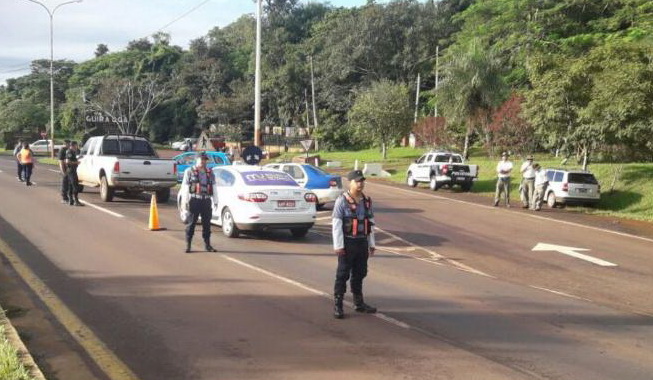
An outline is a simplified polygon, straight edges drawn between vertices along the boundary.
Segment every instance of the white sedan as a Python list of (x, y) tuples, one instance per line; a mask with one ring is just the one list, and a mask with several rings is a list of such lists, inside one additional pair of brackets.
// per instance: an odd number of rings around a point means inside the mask
[[(30, 144), (30, 149), (36, 154), (41, 154), (50, 153), (52, 148), (51, 140), (47, 140), (43, 139), (44, 140), (38, 140)], [(55, 153), (59, 151), (64, 145), (55, 143), (54, 148)]]
[[(240, 231), (260, 231), (274, 229), (289, 229), (294, 237), (304, 237), (315, 223), (317, 195), (301, 187), (288, 174), (256, 166), (244, 165), (224, 166), (212, 168), (216, 181), (213, 192), (213, 201), (212, 222), (222, 227), (223, 233), (229, 237), (238, 237)], [(178, 197), (178, 208), (183, 222), (187, 216), (187, 200), (189, 196), (189, 189), (187, 183), (182, 182)]]

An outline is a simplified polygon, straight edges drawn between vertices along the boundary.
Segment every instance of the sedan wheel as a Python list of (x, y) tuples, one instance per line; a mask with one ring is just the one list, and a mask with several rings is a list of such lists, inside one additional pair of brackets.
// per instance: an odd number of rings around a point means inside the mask
[(227, 208), (223, 211), (222, 218), (222, 230), (225, 236), (230, 238), (234, 238), (238, 237), (240, 232), (235, 224), (231, 211)]

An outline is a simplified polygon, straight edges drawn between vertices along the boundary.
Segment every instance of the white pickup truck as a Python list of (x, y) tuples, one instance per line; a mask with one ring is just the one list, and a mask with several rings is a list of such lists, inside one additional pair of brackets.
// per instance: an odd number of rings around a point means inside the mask
[(176, 164), (172, 159), (160, 159), (146, 138), (130, 135), (104, 135), (90, 138), (83, 146), (79, 155), (78, 177), (81, 186), (100, 187), (101, 199), (105, 202), (112, 201), (116, 189), (132, 196), (144, 191), (155, 191), (158, 202), (167, 202), (170, 197), (171, 188), (177, 184)]
[(478, 172), (478, 165), (469, 165), (464, 163), (463, 157), (459, 154), (449, 152), (437, 151), (433, 151), (425, 154), (409, 166), (406, 177), (408, 186), (414, 187), (420, 182), (427, 182), (432, 190), (437, 190), (443, 186), (453, 187), (455, 185), (459, 185), (463, 191), (470, 191), (474, 181), (477, 180)]

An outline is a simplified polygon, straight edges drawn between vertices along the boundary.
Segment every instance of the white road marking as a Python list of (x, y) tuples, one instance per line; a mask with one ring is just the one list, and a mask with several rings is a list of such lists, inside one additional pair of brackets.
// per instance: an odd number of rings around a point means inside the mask
[(48, 169), (49, 171), (59, 174), (62, 172), (60, 170)]
[(316, 221), (326, 220), (330, 220), (333, 218), (330, 216), (325, 216), (327, 217), (322, 217), (316, 218)]
[[(332, 299), (332, 295), (316, 289), (302, 283), (280, 275), (274, 273), (257, 266), (244, 262), (225, 254), (221, 254), (222, 257), (231, 262), (244, 267), (294, 286), (311, 293), (328, 299)], [(386, 315), (378, 312), (372, 315), (386, 322), (401, 328), (408, 329), (413, 329), (413, 327), (408, 324)], [(354, 305), (348, 301), (344, 301), (344, 304), (349, 308), (353, 309)]]
[(86, 205), (113, 216), (120, 218), (124, 218), (124, 216), (120, 214), (109, 210), (102, 207), (98, 206), (86, 201), (82, 200), (79, 201), (85, 205)]
[(542, 243), (538, 243), (531, 251), (554, 251), (573, 257), (586, 261), (590, 262), (597, 265), (607, 267), (615, 267), (619, 265), (594, 257), (576, 252), (578, 251), (589, 251), (589, 249), (577, 248), (557, 245)]
[[(532, 218), (556, 223), (557, 224), (563, 224), (598, 231), (604, 232), (624, 237), (636, 239), (649, 242), (653, 242), (653, 239), (616, 231), (581, 224), (573, 222), (570, 222), (528, 213), (519, 213), (519, 215)], [(496, 207), (471, 202), (449, 198), (425, 193), (412, 190), (409, 190), (381, 184), (375, 183), (372, 185), (390, 188), (399, 191), (408, 193), (412, 195), (420, 194), (438, 199), (469, 205), (476, 207), (480, 207), (488, 209), (499, 210)]]
[(532, 285), (529, 285), (529, 287), (540, 290), (544, 291), (558, 295), (570, 298), (584, 301), (588, 302), (592, 302), (591, 300), (566, 293), (546, 288), (536, 286)]

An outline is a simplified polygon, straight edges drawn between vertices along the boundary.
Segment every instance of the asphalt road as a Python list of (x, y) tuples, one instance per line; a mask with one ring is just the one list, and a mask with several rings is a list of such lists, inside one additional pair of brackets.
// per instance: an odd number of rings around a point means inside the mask
[(147, 196), (101, 203), (97, 189), (87, 189), (81, 198), (88, 206), (79, 208), (58, 204), (58, 176), (45, 165), (38, 166), (34, 176), (36, 186), (28, 188), (15, 181), (13, 161), (0, 156), (0, 237), (10, 249), (8, 262), (22, 261), (35, 278), (24, 278), (61, 328), (65, 328), (98, 378), (127, 379), (315, 379), (339, 377), (369, 379), (650, 379), (653, 372), (652, 240), (560, 219), (555, 210), (534, 212), (485, 206), (468, 195), (368, 182), (367, 193), (373, 197), (380, 234), (376, 238), (380, 249), (370, 262), (370, 274), (365, 283), (366, 300), (380, 308), (378, 316), (358, 315), (348, 308), (348, 319), (333, 320), (331, 294), (336, 261), (331, 249), (329, 211), (320, 212), (318, 224), (304, 240), (294, 240), (286, 231), (227, 240), (215, 226), (213, 240), (218, 253), (201, 252), (199, 227), (196, 236), (196, 253), (183, 254), (183, 225), (178, 221), (175, 203), (159, 204), (160, 223), (167, 231), (152, 232), (147, 229), (149, 205)]

